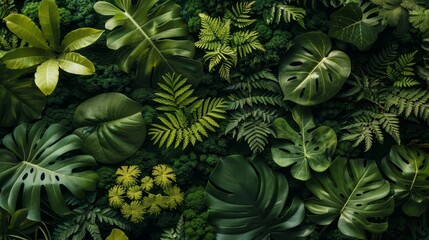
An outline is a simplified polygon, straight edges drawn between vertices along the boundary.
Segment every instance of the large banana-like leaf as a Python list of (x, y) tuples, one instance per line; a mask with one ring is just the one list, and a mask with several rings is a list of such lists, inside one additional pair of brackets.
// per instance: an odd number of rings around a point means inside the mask
[(280, 66), (279, 79), (281, 88), (283, 92), (285, 100), (290, 100), (301, 105), (307, 106), (319, 104), (333, 97), (339, 91), (351, 72), (351, 63), (349, 58), (344, 52), (336, 50), (331, 51), (331, 42), (329, 38), (326, 34), (319, 32), (309, 32), (300, 35), (294, 40), (295, 44), (287, 53)]
[(16, 125), (36, 119), (40, 118), (46, 102), (46, 97), (36, 86), (33, 78), (20, 78), (29, 72), (28, 71), (18, 70), (11, 70), (0, 64), (0, 127), (7, 127)]
[(305, 213), (304, 203), (299, 199), (295, 197), (288, 197), (289, 191), (288, 183), (284, 175), (275, 172), (259, 159), (250, 160), (240, 155), (234, 155), (221, 158), (213, 172), (210, 175), (206, 190), (206, 198), (209, 209), (209, 221), (216, 229), (218, 240), (245, 240), (292, 239), (305, 236), (311, 233), (315, 226), (300, 226), (304, 219)]
[(356, 159), (348, 160), (344, 158), (337, 158), (332, 164), (328, 171), (319, 174), (307, 182), (307, 188), (316, 196), (305, 201), (306, 208), (314, 215), (310, 215), (310, 219), (317, 224), (328, 225), (338, 218), (338, 228), (343, 234), (360, 239), (366, 239), (365, 231), (377, 234), (386, 231), (388, 226), (387, 217), (393, 213), (394, 207), (394, 203), (393, 196), (390, 196), (390, 187), (389, 182), (384, 179), (379, 170), (375, 161), (362, 159)]
[(367, 9), (370, 3), (366, 3), (361, 8), (360, 3), (352, 2), (347, 4), (347, 5), (331, 14), (331, 21), (329, 33), (329, 36), (352, 44), (360, 50), (365, 50), (369, 48), (376, 40), (378, 36), (379, 29), (375, 26), (379, 24), (380, 18), (369, 18), (369, 16), (375, 14), (377, 10), (376, 7), (372, 9), (363, 14), (363, 9)]
[(124, 46), (124, 50), (120, 57), (120, 65), (123, 71), (128, 73), (134, 68), (136, 68), (137, 82), (146, 85), (158, 86), (155, 84), (162, 81), (161, 76), (168, 72), (174, 72), (186, 76), (192, 83), (196, 83), (200, 78), (202, 70), (202, 66), (201, 62), (193, 60), (195, 48), (192, 42), (186, 39), (187, 35), (187, 28), (186, 24), (180, 17), (180, 7), (171, 0), (161, 2), (157, 0), (137, 0), (134, 5), (131, 0), (115, 0), (116, 6), (110, 3), (103, 1), (96, 2), (94, 6), (95, 11), (102, 15), (113, 16), (106, 23), (105, 28), (113, 31), (107, 35), (107, 46), (112, 49), (116, 50)]
[(44, 49), (31, 47), (25, 48), (18, 48), (6, 53), (1, 59), (2, 63), (4, 63), (8, 68), (13, 69), (23, 69), (35, 66), (40, 64), (50, 59), (55, 58), (55, 54), (52, 51)]
[(45, 38), (49, 43), (50, 47), (57, 50), (59, 48), (60, 34), (60, 22), (59, 11), (57, 6), (54, 0), (46, 0), (41, 2), (39, 9), (38, 15), (43, 34)]
[(76, 155), (72, 153), (81, 148), (82, 142), (79, 137), (73, 134), (65, 136), (68, 129), (58, 124), (50, 125), (46, 130), (43, 122), (38, 122), (31, 126), (27, 124), (22, 124), (15, 128), (12, 134), (6, 135), (3, 139), (4, 149), (0, 149), (0, 206), (10, 213), (15, 212), (16, 205), (21, 201), (23, 207), (28, 208), (28, 219), (38, 221), (40, 221), (40, 211), (41, 195), (45, 195), (53, 211), (60, 215), (64, 215), (70, 212), (64, 200), (63, 194), (63, 190), (67, 189), (74, 195), (78, 197), (83, 197), (86, 191), (91, 191), (95, 190), (98, 176), (94, 171), (86, 170), (82, 170), (82, 168), (94, 166), (96, 163), (91, 155)]
[(410, 216), (417, 217), (421, 215), (427, 211), (429, 202), (429, 154), (419, 149), (400, 145), (396, 145), (391, 148), (389, 155), (384, 158), (381, 163), (381, 168), (386, 175), (392, 182), (392, 188), (395, 194), (395, 198), (403, 202), (401, 207), (404, 213)]
[(127, 158), (140, 148), (145, 138), (146, 132), (146, 126), (141, 112), (143, 107), (138, 103), (119, 93), (105, 93), (96, 96), (85, 101), (78, 106), (74, 114), (73, 121), (73, 126), (78, 129), (73, 132), (83, 139), (84, 143), (83, 151), (93, 155), (97, 162), (108, 163), (117, 163)]
[(273, 146), (271, 150), (273, 159), (279, 166), (286, 167), (294, 164), (291, 169), (291, 173), (294, 178), (305, 181), (311, 178), (311, 173), (310, 168), (318, 172), (323, 172), (330, 166), (337, 144), (337, 138), (334, 130), (326, 126), (321, 126), (315, 129), (315, 124), (311, 112), (308, 108), (300, 107), (295, 107), (292, 111), (293, 118), (300, 128), (299, 132), (293, 129), (287, 121), (283, 118), (276, 119), (273, 123), (273, 127), (277, 138), (283, 140), (287, 140)]

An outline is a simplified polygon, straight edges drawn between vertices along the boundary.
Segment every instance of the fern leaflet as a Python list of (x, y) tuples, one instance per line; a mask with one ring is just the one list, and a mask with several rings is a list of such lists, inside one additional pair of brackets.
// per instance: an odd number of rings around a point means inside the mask
[(399, 45), (395, 43), (394, 43), (384, 48), (379, 52), (377, 54), (373, 54), (370, 58), (368, 63), (363, 67), (363, 69), (366, 75), (374, 77), (384, 77), (386, 73), (387, 66), (392, 62), (394, 61), (398, 54), (397, 50), (398, 50)]
[(305, 9), (297, 7), (279, 3), (275, 4), (277, 5), (273, 5), (269, 11), (264, 11), (263, 16), (264, 19), (267, 24), (271, 24), (274, 22), (279, 25), (281, 18), (284, 22), (289, 23), (293, 21), (297, 21), (301, 27), (306, 28), (304, 22), (304, 18), (306, 14), (306, 13)]
[(411, 76), (415, 76), (413, 66), (415, 65), (414, 58), (417, 51), (414, 52), (401, 55), (398, 60), (391, 64), (387, 66), (386, 73), (389, 80), (393, 81), (393, 86), (398, 87), (409, 87), (421, 84)]
[(248, 26), (257, 20), (251, 19), (250, 20), (250, 15), (247, 14), (249, 14), (253, 4), (254, 4), (254, 0), (250, 2), (242, 2), (236, 3), (235, 8), (234, 6), (231, 10), (227, 9), (224, 18), (232, 20), (232, 24), (240, 28), (243, 28)]

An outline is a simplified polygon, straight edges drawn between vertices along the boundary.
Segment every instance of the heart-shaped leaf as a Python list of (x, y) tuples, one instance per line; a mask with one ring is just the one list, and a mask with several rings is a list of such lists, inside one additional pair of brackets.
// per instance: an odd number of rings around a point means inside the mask
[(305, 211), (303, 203), (300, 199), (288, 197), (289, 190), (288, 183), (284, 175), (275, 172), (259, 159), (254, 159), (251, 161), (240, 155), (235, 155), (221, 158), (213, 172), (210, 175), (206, 190), (206, 194), (207, 204), (209, 208), (209, 221), (216, 229), (218, 240), (257, 239), (292, 239), (309, 235), (315, 226), (298, 226), (304, 221)]
[(279, 166), (286, 167), (294, 164), (291, 169), (291, 173), (294, 178), (304, 181), (311, 178), (310, 168), (318, 172), (323, 172), (330, 166), (337, 143), (337, 138), (334, 130), (326, 126), (321, 126), (315, 129), (315, 124), (310, 110), (306, 108), (297, 106), (292, 111), (293, 118), (300, 128), (299, 132), (292, 128), (285, 118), (277, 118), (273, 123), (273, 127), (277, 138), (283, 140), (287, 140), (273, 146), (271, 150), (273, 159)]
[(91, 191), (95, 190), (98, 175), (93, 171), (83, 171), (78, 169), (97, 165), (92, 156), (86, 155), (78, 155), (72, 154), (74, 150), (78, 150), (82, 147), (82, 142), (79, 137), (73, 134), (66, 136), (67, 129), (59, 124), (50, 125), (46, 130), (43, 122), (39, 122), (31, 126), (27, 124), (22, 124), (15, 128), (12, 134), (6, 135), (3, 139), (3, 144), (6, 149), (0, 149), (0, 206), (10, 213), (14, 213), (18, 201), (22, 201), (22, 206), (28, 209), (28, 219), (36, 221), (40, 221), (40, 211), (41, 195), (46, 195), (48, 201), (53, 211), (60, 215), (64, 215), (70, 212), (64, 200), (63, 193), (64, 189), (68, 189), (72, 194), (78, 197), (83, 197), (86, 191)]
[(386, 175), (392, 182), (392, 188), (394, 192), (395, 199), (402, 201), (402, 209), (404, 213), (410, 216), (416, 217), (420, 216), (427, 211), (429, 200), (429, 154), (419, 149), (400, 145), (396, 145), (391, 148), (389, 155), (384, 158), (381, 163), (381, 168)]
[(78, 106), (74, 114), (73, 120), (73, 124), (76, 129), (74, 133), (81, 137), (84, 142), (84, 152), (93, 155), (97, 162), (108, 163), (117, 163), (127, 158), (140, 148), (145, 138), (146, 132), (146, 126), (141, 112), (143, 106), (120, 93), (105, 93), (96, 96), (85, 101)]
[(319, 32), (310, 32), (299, 35), (294, 41), (295, 45), (287, 53), (280, 66), (279, 79), (280, 85), (284, 95), (284, 100), (290, 100), (298, 104), (306, 106), (315, 105), (324, 102), (331, 98), (339, 91), (351, 72), (351, 63), (349, 58), (344, 52), (336, 50), (331, 51), (331, 42), (329, 38), (326, 34)]
[(307, 188), (316, 196), (305, 201), (306, 208), (313, 214), (309, 216), (312, 221), (318, 224), (324, 225), (328, 225), (338, 218), (338, 228), (345, 235), (361, 239), (366, 239), (365, 231), (377, 234), (386, 231), (388, 226), (387, 217), (391, 215), (394, 209), (394, 203), (393, 196), (390, 196), (390, 187), (389, 182), (385, 180), (378, 169), (375, 161), (362, 159), (354, 159), (350, 160), (343, 158), (337, 158), (332, 164), (328, 171), (319, 174), (307, 182)]
[(10, 70), (2, 65), (0, 65), (0, 119), (0, 127), (5, 127), (12, 126), (40, 118), (46, 102), (46, 98), (34, 83), (34, 79), (28, 78), (21, 79), (20, 77), (28, 73), (28, 71), (18, 70)]

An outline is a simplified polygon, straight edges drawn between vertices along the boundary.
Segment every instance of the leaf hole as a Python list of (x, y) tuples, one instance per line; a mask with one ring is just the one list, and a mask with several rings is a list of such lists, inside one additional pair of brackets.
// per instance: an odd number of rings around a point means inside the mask
[(314, 151), (318, 151), (320, 148), (321, 147), (317, 146), (314, 148)]
[(54, 165), (56, 163), (54, 162), (49, 162), (48, 165)]
[(31, 168), (30, 170), (30, 174), (32, 174), (34, 172), (34, 168)]
[(316, 94), (319, 90), (319, 80), (317, 77), (315, 80), (315, 86), (316, 84), (315, 89)]
[(333, 78), (331, 73), (328, 73), (328, 78), (330, 82), (333, 82)]
[(59, 176), (55, 175), (55, 179), (58, 181), (60, 181), (60, 180)]
[(22, 180), (24, 180), (28, 177), (28, 173), (25, 173), (23, 177), (22, 176)]
[(305, 88), (303, 88), (300, 93), (299, 97), (302, 98), (304, 96), (305, 92)]
[(340, 197), (344, 199), (345, 198), (344, 194), (340, 193), (340, 195), (339, 193)]
[[(361, 207), (363, 205), (359, 203), (354, 206), (358, 207)], [(356, 214), (357, 214), (357, 213), (356, 212)]]
[(305, 47), (302, 47), (302, 49), (306, 52), (311, 55), (315, 55), (314, 54), (312, 51)]
[(40, 177), (41, 181), (44, 181), (45, 177), (45, 173), (42, 173)]
[(361, 193), (357, 193), (356, 196), (358, 196), (358, 197), (362, 195)]
[(297, 76), (293, 76), (291, 77), (286, 81), (292, 81), (298, 79), (298, 77)]
[(290, 66), (299, 66), (303, 64), (303, 63), (299, 61), (294, 61), (296, 62), (292, 62), (291, 61)]

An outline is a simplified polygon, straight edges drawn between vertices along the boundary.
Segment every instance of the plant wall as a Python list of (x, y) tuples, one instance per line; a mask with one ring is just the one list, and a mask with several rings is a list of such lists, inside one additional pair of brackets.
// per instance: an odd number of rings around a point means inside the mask
[(268, 0), (238, 1), (216, 0), (2, 0), (0, 6), (0, 161), (0, 239), (88, 239), (237, 240), (324, 239), (423, 240), (429, 237), (429, 3), (425, 0)]

